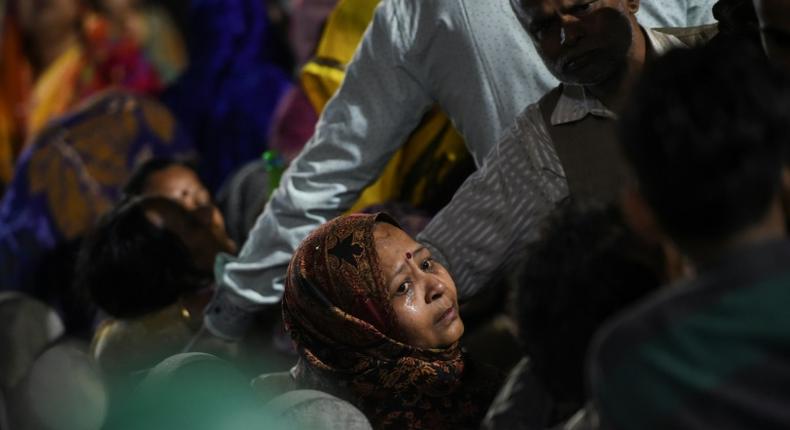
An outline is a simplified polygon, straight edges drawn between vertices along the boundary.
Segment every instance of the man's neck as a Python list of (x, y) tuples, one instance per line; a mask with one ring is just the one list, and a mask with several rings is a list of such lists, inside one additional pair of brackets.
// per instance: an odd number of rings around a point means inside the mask
[(619, 73), (600, 84), (587, 87), (591, 93), (597, 97), (602, 103), (610, 109), (616, 112), (620, 112), (626, 101), (635, 82), (641, 74), (646, 61), (654, 56), (648, 44), (648, 38), (644, 30), (641, 26), (637, 26), (637, 31), (634, 32), (633, 37), (632, 46), (626, 63)]
[(689, 242), (682, 245), (696, 267), (706, 266), (737, 250), (761, 243), (786, 239), (787, 231), (784, 212), (780, 203), (775, 202), (764, 219), (760, 222), (721, 241)]

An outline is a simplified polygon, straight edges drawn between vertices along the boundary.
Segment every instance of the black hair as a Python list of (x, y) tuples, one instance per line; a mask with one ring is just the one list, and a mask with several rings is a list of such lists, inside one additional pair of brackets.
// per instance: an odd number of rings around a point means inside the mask
[(625, 153), (634, 168), (641, 192), (664, 229), (676, 239), (697, 240), (724, 239), (759, 221), (766, 213), (779, 190), (782, 162), (790, 132), (790, 89), (786, 77), (769, 65), (764, 55), (749, 43), (736, 44), (717, 44), (690, 50), (676, 50), (659, 59), (646, 70), (621, 120), (621, 138)]
[(198, 174), (193, 163), (169, 158), (152, 158), (139, 165), (130, 176), (123, 188), (123, 194), (125, 198), (129, 198), (142, 195), (148, 184), (150, 176), (158, 172), (174, 166), (179, 166), (187, 168)]
[[(626, 307), (657, 289), (663, 282), (665, 271), (665, 257), (659, 246), (648, 244), (631, 232), (624, 222), (619, 211), (615, 207), (576, 203), (568, 201), (559, 207), (547, 221), (540, 239), (529, 246), (526, 260), (518, 279), (518, 289), (516, 295), (519, 335), (529, 357), (532, 371), (555, 401), (575, 405), (574, 410), (581, 408), (585, 402), (584, 375), (586, 351), (595, 332), (604, 322)], [(569, 417), (554, 417), (561, 420)]]
[(78, 290), (87, 292), (96, 304), (108, 314), (117, 318), (129, 318), (141, 316), (174, 303), (184, 293), (195, 290), (201, 285), (190, 251), (177, 235), (152, 223), (146, 215), (146, 208), (158, 201), (174, 204), (167, 199), (155, 197), (143, 199), (132, 199), (121, 204), (101, 219), (96, 227), (86, 238), (80, 251), (76, 273)]
[(714, 17), (718, 23), (719, 38), (730, 38), (737, 37), (755, 44), (755, 46), (760, 46), (760, 41), (759, 24), (753, 2), (753, 0), (718, 0), (712, 9)]

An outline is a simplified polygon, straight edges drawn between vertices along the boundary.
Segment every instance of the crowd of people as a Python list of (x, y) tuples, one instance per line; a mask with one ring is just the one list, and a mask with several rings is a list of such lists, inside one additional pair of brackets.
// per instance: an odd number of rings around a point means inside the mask
[(790, 294), (790, 4), (783, 0), (0, 0), (0, 430), (469, 429), (777, 429), (790, 427), (790, 321), (783, 302)]

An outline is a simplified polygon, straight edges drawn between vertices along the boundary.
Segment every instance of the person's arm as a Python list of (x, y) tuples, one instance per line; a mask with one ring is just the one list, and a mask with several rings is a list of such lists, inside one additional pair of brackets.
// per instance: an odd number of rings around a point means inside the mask
[(497, 281), (523, 257), (526, 244), (535, 238), (546, 215), (568, 192), (562, 170), (537, 106), (532, 105), (516, 119), (516, 123), (486, 158), (481, 168), (467, 179), (447, 206), (436, 216), (417, 239), (429, 248), (440, 262), (445, 264), (453, 277), (461, 299), (467, 299), (483, 288)]
[(413, 20), (400, 18), (410, 12), (403, 7), (411, 3), (394, 0), (381, 3), (346, 73), (344, 81), (337, 93), (328, 103), (317, 125), (314, 135), (283, 176), (279, 187), (274, 193), (255, 225), (237, 258), (218, 258), (216, 276), (219, 285), (218, 292), (206, 311), (205, 324), (214, 335), (227, 338), (239, 338), (249, 324), (252, 314), (265, 305), (279, 303), (283, 292), (283, 279), (292, 254), (301, 241), (320, 224), (341, 214), (351, 206), (365, 187), (376, 179), (392, 155), (419, 123), (432, 102), (405, 57), (413, 42)]

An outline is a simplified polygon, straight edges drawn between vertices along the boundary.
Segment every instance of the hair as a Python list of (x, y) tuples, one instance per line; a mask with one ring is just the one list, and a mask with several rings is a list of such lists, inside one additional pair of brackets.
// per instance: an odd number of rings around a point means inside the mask
[(163, 198), (145, 198), (124, 202), (102, 218), (96, 227), (87, 237), (81, 249), (77, 264), (77, 288), (88, 293), (95, 303), (108, 314), (117, 318), (129, 318), (141, 316), (172, 304), (184, 293), (195, 290), (201, 285), (198, 272), (195, 268), (191, 254), (179, 237), (166, 229), (153, 225), (144, 212), (154, 202), (171, 202)]
[(659, 59), (646, 70), (622, 119), (621, 136), (624, 152), (634, 168), (641, 192), (666, 232), (677, 239), (696, 240), (722, 239), (762, 220), (779, 190), (782, 162), (790, 132), (790, 88), (785, 77), (769, 65), (763, 54), (747, 43), (737, 44), (717, 44), (698, 49), (676, 50)]
[(585, 401), (584, 378), (584, 363), (589, 344), (598, 327), (615, 314), (657, 289), (662, 284), (665, 272), (665, 259), (660, 247), (648, 245), (627, 228), (619, 211), (612, 206), (604, 207), (565, 202), (547, 221), (542, 236), (528, 248), (528, 257), (519, 276), (516, 299), (520, 338), (530, 359), (533, 373), (557, 402), (577, 402), (580, 409)]
[(712, 9), (714, 17), (718, 23), (719, 33), (728, 36), (732, 36), (745, 38), (759, 45), (760, 41), (759, 28), (759, 24), (753, 2), (753, 0), (718, 0)]
[(197, 174), (197, 171), (192, 163), (169, 158), (152, 158), (139, 165), (133, 172), (123, 188), (124, 197), (128, 198), (142, 195), (146, 187), (151, 176), (156, 173), (164, 170), (173, 166), (180, 166), (189, 169)]

